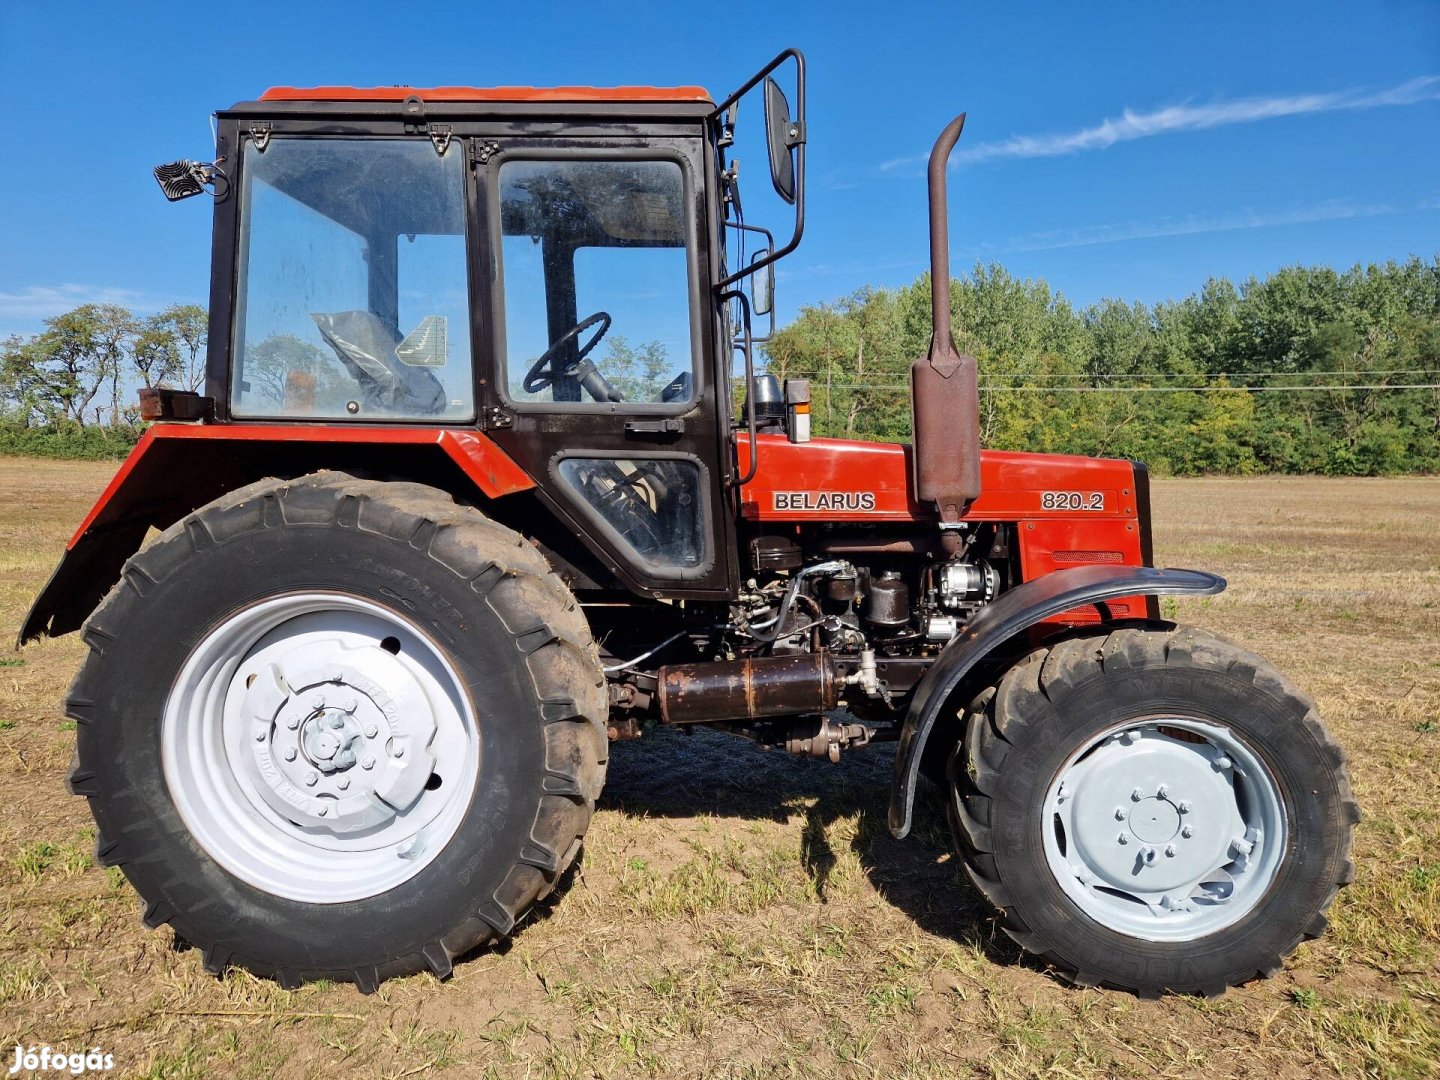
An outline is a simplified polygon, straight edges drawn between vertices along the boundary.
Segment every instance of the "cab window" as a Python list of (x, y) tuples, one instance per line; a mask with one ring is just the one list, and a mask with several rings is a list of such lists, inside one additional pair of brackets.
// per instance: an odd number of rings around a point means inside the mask
[(501, 266), (503, 279), (505, 391), (513, 403), (557, 403), (576, 408), (613, 408), (644, 404), (683, 405), (694, 399), (690, 277), (683, 172), (678, 162), (663, 160), (510, 160), (500, 163), (499, 206), (502, 229)]

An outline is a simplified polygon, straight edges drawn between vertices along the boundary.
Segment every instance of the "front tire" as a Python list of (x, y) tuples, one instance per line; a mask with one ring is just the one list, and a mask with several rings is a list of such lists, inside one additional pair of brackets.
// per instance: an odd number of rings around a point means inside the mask
[(78, 731), (71, 790), (90, 799), (101, 862), (120, 866), (146, 902), (146, 925), (172, 924), (178, 936), (199, 947), (213, 973), (235, 964), (293, 987), (306, 979), (349, 981), (370, 992), (384, 979), (427, 969), (446, 976), (455, 955), (506, 936), (574, 861), (604, 778), (607, 750), (603, 674), (582, 615), (543, 557), (521, 537), (431, 488), (320, 473), (294, 481), (263, 480), (205, 507), (170, 528), (134, 558), (84, 631), (90, 651), (66, 702)]
[(1322, 727), (1311, 700), (1261, 659), (1199, 630), (1126, 629), (1061, 642), (1029, 654), (975, 700), (967, 716), (965, 737), (950, 759), (948, 813), (969, 878), (1000, 912), (1007, 935), (1078, 984), (1108, 986), (1152, 997), (1166, 991), (1217, 995), (1232, 985), (1275, 973), (1300, 942), (1324, 932), (1325, 911), (1354, 871), (1349, 858), (1352, 826), (1359, 818), (1339, 749)]

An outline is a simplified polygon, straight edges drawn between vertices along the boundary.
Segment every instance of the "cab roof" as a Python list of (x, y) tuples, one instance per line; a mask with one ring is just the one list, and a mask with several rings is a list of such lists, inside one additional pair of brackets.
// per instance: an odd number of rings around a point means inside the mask
[(307, 88), (282, 86), (266, 89), (259, 101), (304, 101), (399, 102), (416, 97), (426, 102), (709, 102), (711, 97), (705, 88), (697, 86), (662, 87), (646, 86), (594, 87), (586, 86), (535, 87), (529, 86), (513, 86), (484, 88), (451, 86), (424, 88), (404, 86), (376, 87), (326, 86)]

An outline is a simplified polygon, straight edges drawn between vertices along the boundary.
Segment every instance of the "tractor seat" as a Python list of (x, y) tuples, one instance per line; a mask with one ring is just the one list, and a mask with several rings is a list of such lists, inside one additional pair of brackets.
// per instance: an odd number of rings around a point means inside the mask
[(446, 408), (446, 396), (442, 384), (430, 370), (408, 366), (397, 358), (396, 347), (402, 339), (372, 312), (356, 310), (336, 313), (310, 313), (321, 335), (334, 351), (348, 373), (356, 380), (364, 394), (364, 405), (374, 412), (413, 415), (439, 415)]

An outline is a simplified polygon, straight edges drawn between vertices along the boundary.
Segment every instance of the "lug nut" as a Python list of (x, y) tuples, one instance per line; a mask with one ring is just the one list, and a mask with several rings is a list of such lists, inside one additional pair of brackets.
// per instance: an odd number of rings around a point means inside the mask
[(323, 806), (317, 810), (318, 816), (325, 817), (328, 813), (328, 808)]
[(1166, 845), (1164, 852), (1167, 857), (1175, 857), (1177, 850), (1174, 844)]
[(367, 738), (375, 738), (378, 734), (378, 726), (371, 724), (364, 728), (364, 733)]
[(311, 700), (310, 704), (313, 709), (318, 710), (324, 708), (325, 701), (322, 695), (315, 695)]
[(374, 769), (375, 759), (371, 756), (367, 755), (360, 763), (362, 768), (366, 770)]
[(1191, 803), (1186, 800), (1181, 800), (1177, 806), (1177, 810), (1182, 814), (1190, 812), (1191, 808)]
[(1131, 797), (1132, 801), (1139, 802), (1144, 798), (1144, 792), (1138, 787), (1132, 790)]
[(292, 716), (287, 719), (287, 728), (294, 730), (299, 727), (299, 717)]
[(318, 775), (312, 771), (305, 776), (305, 782), (307, 786), (314, 786), (318, 781)]
[(1126, 817), (1126, 810), (1122, 807), (1117, 807), (1114, 812), (1115, 819), (1118, 821), (1123, 821)]
[(1118, 837), (1118, 843), (1121, 845), (1127, 845), (1129, 841), (1128, 839), (1128, 835), (1124, 833), (1120, 833)]
[(352, 698), (347, 700), (344, 705), (344, 711), (347, 713), (354, 713), (358, 706), (358, 701)]
[(286, 761), (294, 761), (297, 757), (297, 750), (292, 747), (285, 749), (284, 756)]
[(1156, 796), (1158, 798), (1163, 799), (1167, 798), (1168, 792), (1168, 786), (1162, 783), (1157, 789)]
[(1186, 825), (1181, 829), (1181, 836), (1185, 838), (1189, 838), (1193, 836), (1194, 830), (1192, 826)]
[(338, 788), (341, 790), (348, 790), (350, 786), (350, 780), (347, 778), (343, 778), (338, 781)]
[(256, 741), (263, 743), (266, 738), (266, 731), (261, 731), (256, 734)]

